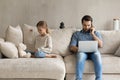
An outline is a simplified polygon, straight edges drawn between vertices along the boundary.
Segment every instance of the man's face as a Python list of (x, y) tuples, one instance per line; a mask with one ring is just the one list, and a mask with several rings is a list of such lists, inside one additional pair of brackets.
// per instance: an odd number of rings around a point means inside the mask
[(83, 25), (83, 29), (86, 31), (88, 31), (91, 27), (91, 23), (92, 25), (91, 21), (86, 21), (84, 20), (82, 24)]

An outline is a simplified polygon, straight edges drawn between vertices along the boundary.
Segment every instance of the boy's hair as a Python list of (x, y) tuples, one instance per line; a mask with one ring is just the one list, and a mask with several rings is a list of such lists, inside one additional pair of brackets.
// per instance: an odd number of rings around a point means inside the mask
[(83, 21), (89, 21), (93, 22), (93, 20), (91, 16), (90, 15), (87, 15), (83, 16), (83, 17), (81, 21), (83, 24)]
[(36, 25), (37, 29), (39, 27), (41, 27), (46, 29), (46, 33), (49, 33), (48, 27), (46, 22), (44, 21), (39, 21)]

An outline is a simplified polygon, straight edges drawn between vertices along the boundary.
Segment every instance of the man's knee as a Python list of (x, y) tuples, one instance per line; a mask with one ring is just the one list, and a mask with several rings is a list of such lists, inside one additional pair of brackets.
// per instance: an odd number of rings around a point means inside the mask
[(86, 54), (83, 52), (78, 52), (77, 55), (77, 60), (80, 61), (84, 60), (86, 58)]
[(94, 52), (94, 56), (97, 57), (101, 57), (101, 53), (99, 51), (95, 51), (97, 52)]
[(94, 54), (94, 57), (96, 60), (97, 61), (100, 63), (102, 63), (101, 57), (101, 53), (98, 51), (97, 50)]

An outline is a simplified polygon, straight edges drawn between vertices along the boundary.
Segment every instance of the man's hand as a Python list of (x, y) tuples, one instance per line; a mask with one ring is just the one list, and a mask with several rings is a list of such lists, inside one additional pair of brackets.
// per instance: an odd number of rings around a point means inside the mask
[(91, 34), (94, 34), (95, 30), (95, 27), (91, 27), (90, 31), (91, 29)]
[(94, 40), (98, 41), (98, 47), (102, 47), (103, 46), (102, 42), (103, 41), (99, 39), (95, 34), (95, 32), (94, 34), (95, 28), (93, 27), (91, 27), (91, 33), (94, 39)]
[(70, 51), (74, 53), (77, 53), (78, 51), (78, 47), (74, 46), (70, 46)]

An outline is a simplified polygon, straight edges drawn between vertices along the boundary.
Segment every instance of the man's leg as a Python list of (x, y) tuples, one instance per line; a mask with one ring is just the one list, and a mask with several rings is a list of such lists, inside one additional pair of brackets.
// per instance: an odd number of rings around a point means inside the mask
[(78, 52), (80, 53), (77, 53), (77, 57), (76, 70), (76, 80), (82, 80), (82, 77), (84, 69), (84, 65), (87, 58), (87, 54), (82, 52)]
[(102, 64), (101, 55), (99, 51), (94, 52), (92, 55), (91, 53), (91, 58), (94, 63), (95, 72), (96, 78), (95, 80), (102, 80)]

